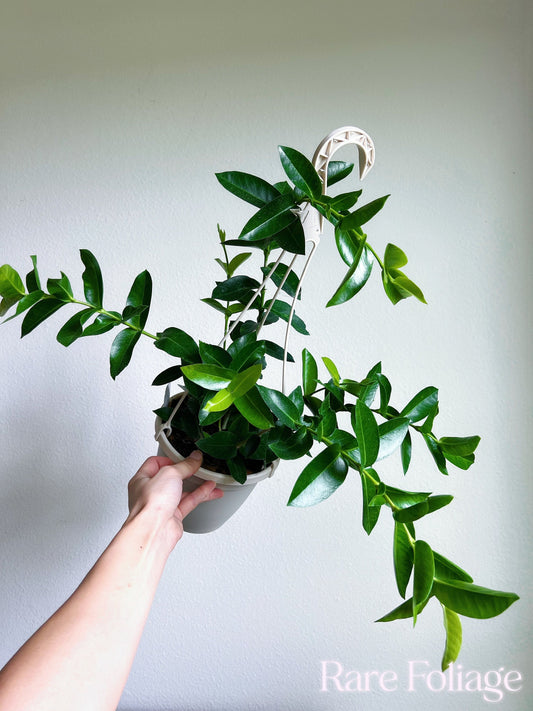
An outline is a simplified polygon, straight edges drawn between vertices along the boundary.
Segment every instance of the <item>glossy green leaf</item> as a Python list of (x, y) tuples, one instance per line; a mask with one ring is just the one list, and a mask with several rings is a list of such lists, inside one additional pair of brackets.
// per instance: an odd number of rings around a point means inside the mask
[(167, 353), (172, 356), (179, 357), (191, 363), (198, 361), (200, 357), (198, 347), (192, 337), (182, 330), (174, 327), (170, 327), (161, 332), (156, 334), (157, 339), (155, 342), (155, 347)]
[(206, 389), (209, 390), (217, 391), (228, 386), (237, 373), (234, 370), (213, 364), (195, 364), (182, 367), (182, 372), (188, 379)]
[(381, 362), (378, 362), (367, 374), (361, 384), (361, 390), (358, 396), (369, 408), (372, 405), (379, 387), (377, 376), (381, 371)]
[(331, 199), (329, 204), (331, 208), (337, 211), (342, 212), (349, 210), (356, 204), (359, 198), (362, 193), (362, 190), (355, 191), (342, 193), (338, 195)]
[(253, 291), (259, 288), (260, 284), (256, 279), (243, 275), (237, 275), (230, 278), (223, 282), (217, 282), (217, 286), (213, 289), (212, 298), (227, 301), (247, 301), (250, 297)]
[(0, 297), (1, 297), (7, 300), (16, 300), (12, 303), (15, 303), (27, 293), (26, 292), (22, 279), (16, 270), (8, 264), (5, 264), (0, 267)]
[(413, 624), (416, 624), (417, 615), (421, 610), (421, 606), (427, 601), (432, 591), (434, 575), (434, 562), (432, 549), (425, 541), (416, 539), (414, 549), (414, 564), (413, 587)]
[(235, 406), (244, 417), (254, 426), (260, 429), (266, 430), (273, 426), (273, 418), (271, 413), (258, 391), (256, 385), (242, 396), (234, 400)]
[(357, 210), (344, 217), (341, 224), (344, 230), (353, 229), (357, 229), (370, 220), (382, 209), (386, 201), (391, 196), (387, 195), (377, 199), (363, 206)]
[(396, 521), (403, 523), (412, 522), (447, 505), (453, 500), (453, 496), (449, 495), (437, 495), (435, 496), (431, 496), (426, 500), (409, 507), (394, 512), (393, 516)]
[(446, 464), (446, 460), (441, 450), (439, 444), (435, 440), (432, 435), (422, 433), (425, 442), (440, 472), (445, 475), (448, 475)]
[(117, 317), (113, 318), (113, 315), (102, 314), (98, 314), (93, 322), (83, 330), (82, 336), (84, 337), (100, 335), (111, 330), (120, 323), (120, 314), (113, 314)]
[[(294, 254), (305, 255), (305, 244), (306, 240), (305, 235), (301, 221), (297, 218), (281, 230), (275, 234), (275, 239), (269, 242), (269, 246), (273, 248), (278, 246), (282, 249)], [(255, 242), (250, 245), (255, 247)]]
[(26, 276), (26, 285), (28, 292), (41, 291), (41, 284), (37, 264), (37, 259), (36, 255), (31, 255), (31, 259), (33, 264), (33, 268)]
[(152, 382), (152, 386), (157, 386), (169, 383), (179, 379), (182, 374), (180, 366), (172, 366), (160, 372)]
[(332, 495), (345, 480), (348, 468), (341, 456), (337, 446), (329, 446), (312, 459), (301, 473), (296, 482), (289, 498), (288, 505), (302, 507), (310, 506), (319, 503)]
[(299, 417), (301, 418), (303, 414), (304, 410), (304, 404), (305, 406), (302, 389), (299, 385), (290, 392), (288, 396), (290, 400), (294, 403), (298, 411)]
[(224, 367), (230, 367), (231, 361), (232, 359), (229, 353), (223, 348), (217, 345), (209, 344), (200, 341), (198, 346), (200, 357), (203, 363), (218, 365)]
[(379, 437), (379, 453), (377, 459), (380, 460), (390, 456), (402, 443), (409, 429), (409, 420), (406, 418), (394, 418), (379, 425), (378, 429)]
[(265, 345), (264, 341), (253, 341), (237, 351), (231, 362), (231, 366), (235, 371), (239, 371), (245, 367), (262, 360), (265, 353)]
[(378, 426), (372, 411), (367, 407), (363, 401), (359, 399), (356, 404), (355, 409), (355, 432), (358, 444), (362, 466), (366, 467), (372, 465), (376, 460), (379, 452), (380, 442)]
[(410, 539), (405, 525), (396, 522), (394, 528), (393, 552), (394, 568), (396, 581), (398, 590), (402, 598), (405, 598), (406, 589), (411, 575), (414, 559), (414, 554)]
[(231, 475), (239, 484), (244, 484), (247, 478), (247, 470), (245, 460), (241, 457), (236, 457), (227, 460), (227, 465)]
[(344, 303), (354, 297), (366, 284), (371, 274), (373, 263), (373, 258), (370, 252), (365, 245), (361, 243), (360, 251), (356, 257), (354, 262), (344, 277), (341, 283), (326, 305), (328, 307)]
[(82, 275), (85, 297), (88, 303), (97, 308), (102, 308), (103, 294), (103, 281), (101, 271), (98, 262), (94, 256), (89, 250), (81, 249), (80, 254), (81, 259), (85, 267), (85, 269)]
[(283, 424), (292, 428), (300, 425), (300, 419), (298, 409), (294, 403), (285, 395), (279, 391), (263, 386), (257, 386), (260, 394), (264, 402), (279, 420)]
[(282, 195), (260, 208), (245, 225), (239, 236), (239, 240), (253, 243), (255, 241), (268, 239), (273, 237), (279, 232), (297, 220), (298, 218), (292, 211), (296, 206), (291, 195)]
[[(413, 617), (413, 598), (410, 598), (402, 603), (384, 616), (375, 622), (388, 622), (400, 619), (407, 619)], [(426, 602), (421, 604), (418, 610), (418, 615), (422, 611), (427, 603), (427, 599)]]
[(289, 429), (289, 433), (286, 437), (275, 440), (269, 439), (269, 446), (276, 456), (282, 459), (291, 460), (298, 459), (309, 453), (313, 443), (313, 438), (311, 434), (304, 426), (292, 433)]
[(349, 163), (342, 161), (329, 161), (327, 169), (327, 182), (328, 186), (331, 186), (347, 177), (352, 171), (354, 167), (354, 163)]
[(345, 263), (350, 267), (357, 261), (361, 252), (362, 244), (365, 239), (363, 235), (357, 234), (355, 230), (345, 230), (340, 226), (336, 226), (335, 231), (335, 239), (338, 252)]
[(380, 395), (380, 403), (379, 410), (381, 414), (386, 415), (391, 395), (392, 387), (390, 382), (386, 376), (380, 373), (377, 373), (376, 378), (378, 383)]
[(441, 664), (441, 669), (443, 672), (453, 663), (457, 660), (462, 644), (462, 628), (459, 616), (453, 611), (442, 605), (443, 615), (443, 620), (446, 636), (446, 640), (445, 647)]
[(399, 268), (407, 264), (408, 260), (404, 252), (398, 247), (390, 243), (386, 247), (383, 260), (386, 268), (388, 270), (392, 268)]
[(422, 502), (426, 501), (431, 494), (424, 492), (414, 492), (406, 491), (387, 485), (387, 494), (397, 508), (405, 509)]
[(443, 580), (461, 580), (472, 583), (474, 579), (465, 571), (454, 563), (438, 553), (434, 550), (435, 574), (436, 577)]
[(296, 187), (309, 197), (320, 198), (322, 194), (322, 182), (313, 165), (302, 153), (292, 148), (279, 146), (279, 152), (281, 163), (286, 174)]
[(4, 320), (3, 323), (11, 320), (30, 308), (44, 297), (44, 291), (36, 290), (22, 297), (20, 300), (14, 299), (9, 303), (5, 298), (0, 304), (0, 316), (5, 313), (16, 303), (17, 307), (14, 314)]
[(26, 314), (23, 320), (21, 328), (21, 337), (23, 337), (30, 333), (33, 329), (39, 325), (66, 304), (67, 302), (50, 297), (48, 298), (44, 298), (33, 305)]
[(468, 437), (443, 437), (438, 440), (438, 443), (445, 456), (448, 454), (463, 457), (467, 457), (474, 453), (480, 441), (480, 436), (470, 436)]
[(140, 332), (126, 328), (117, 334), (111, 346), (110, 357), (110, 374), (114, 380), (124, 369), (130, 362), (133, 350), (141, 335)]
[[(131, 315), (127, 318), (123, 315), (124, 319), (129, 321), (133, 325), (141, 329), (144, 329), (148, 316), (152, 293), (152, 280), (149, 272), (145, 270), (136, 277), (130, 289), (126, 302), (126, 309), (131, 308)], [(134, 316), (133, 309), (139, 309)]]
[[(372, 503), (378, 493), (378, 488), (366, 474), (362, 471), (361, 475), (362, 491), (362, 504), (363, 508), (362, 517), (362, 522), (363, 528), (368, 535), (370, 535), (379, 518), (381, 508), (381, 504), (376, 505)], [(370, 469), (367, 471), (373, 479), (379, 481), (379, 478), (374, 470)]]
[(236, 171), (229, 171), (215, 174), (217, 179), (222, 186), (235, 195), (245, 201), (257, 207), (261, 207), (279, 196), (280, 192), (273, 186), (261, 178), (247, 173)]
[(237, 446), (238, 440), (234, 433), (227, 431), (218, 431), (211, 435), (197, 440), (196, 445), (200, 450), (218, 459), (224, 460), (228, 460), (235, 456), (237, 452)]
[(316, 361), (312, 354), (305, 348), (302, 351), (302, 383), (304, 396), (309, 396), (314, 392), (317, 386), (318, 370)]
[(326, 357), (322, 357), (322, 360), (333, 380), (336, 385), (339, 385), (340, 379), (340, 375), (337, 367), (330, 358)]
[[(298, 275), (286, 265), (281, 262), (272, 273), (270, 277), (278, 288), (283, 283), (282, 290), (294, 298), (296, 295), (298, 289), (299, 279)], [(265, 276), (272, 270), (273, 265), (272, 263), (262, 268), (262, 271)], [(300, 298), (300, 293), (297, 298)]]
[(434, 581), (433, 593), (444, 606), (462, 615), (479, 619), (491, 618), (500, 614), (519, 598), (515, 593), (497, 591), (479, 586), (469, 582), (457, 580), (451, 581), (444, 581), (439, 579)]
[(403, 409), (400, 414), (403, 417), (407, 417), (411, 423), (417, 422), (427, 417), (438, 402), (438, 391), (436, 387), (428, 386), (415, 395)]
[(405, 475), (408, 471), (411, 459), (412, 451), (412, 444), (411, 435), (409, 431), (407, 431), (406, 435), (401, 445), (401, 454), (402, 468)]
[[(265, 354), (279, 360), (284, 360), (284, 349), (277, 344), (273, 342), (268, 340), (264, 340)], [(287, 362), (294, 362), (294, 357), (289, 353), (287, 353)]]
[(73, 297), (72, 287), (68, 278), (62, 271), (59, 279), (51, 278), (47, 280), (47, 289), (51, 296), (67, 302), (71, 301)]
[(234, 375), (228, 386), (222, 389), (206, 403), (205, 408), (208, 412), (217, 412), (226, 409), (238, 399), (245, 395), (255, 384), (261, 375), (262, 369), (261, 364), (256, 364)]
[[(291, 306), (285, 302), (279, 300), (275, 300), (272, 305), (271, 312), (287, 322), (289, 321)], [(299, 333), (305, 335), (309, 335), (303, 320), (294, 313), (291, 322), (291, 326)], [(270, 306), (271, 300), (268, 300), (265, 305), (266, 309)]]
[(63, 326), (57, 334), (57, 341), (67, 347), (70, 345), (82, 335), (83, 330), (83, 326), (88, 319), (94, 314), (94, 310), (90, 308), (79, 311), (73, 315)]

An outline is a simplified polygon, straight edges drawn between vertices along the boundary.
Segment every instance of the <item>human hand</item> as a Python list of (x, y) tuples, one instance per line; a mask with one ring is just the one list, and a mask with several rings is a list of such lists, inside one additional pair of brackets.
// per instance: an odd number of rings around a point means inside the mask
[(201, 503), (223, 497), (223, 492), (216, 488), (215, 482), (207, 481), (191, 492), (184, 493), (182, 484), (183, 480), (193, 475), (201, 465), (202, 459), (201, 451), (194, 451), (189, 457), (178, 463), (174, 463), (166, 457), (154, 456), (147, 459), (128, 484), (128, 503), (130, 512), (126, 523), (143, 513), (154, 517), (154, 525), (168, 528), (174, 541), (174, 546), (183, 534), (183, 519)]

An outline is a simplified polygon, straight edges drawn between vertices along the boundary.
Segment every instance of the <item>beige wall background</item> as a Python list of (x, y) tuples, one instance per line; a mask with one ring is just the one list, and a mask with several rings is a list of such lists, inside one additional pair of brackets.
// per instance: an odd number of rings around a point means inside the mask
[[(43, 275), (57, 276), (60, 268), (81, 285), (80, 247), (92, 249), (103, 267), (109, 307), (121, 304), (136, 273), (148, 267), (155, 284), (150, 326), (158, 331), (172, 323), (205, 340), (216, 340), (222, 325), (198, 299), (209, 294), (217, 274), (217, 223), (234, 233), (250, 213), (218, 186), (213, 173), (236, 168), (279, 180), (277, 144), (291, 145), (310, 155), (324, 134), (349, 123), (365, 129), (375, 140), (377, 164), (363, 184), (367, 199), (393, 194), (368, 235), (382, 249), (389, 240), (403, 247), (410, 259), (410, 274), (424, 289), (429, 306), (407, 301), (393, 308), (383, 296), (377, 274), (355, 302), (327, 312), (322, 308), (342, 277), (343, 266), (326, 237), (309, 279), (308, 296), (300, 311), (313, 335), (292, 341), (295, 352), (305, 346), (357, 377), (381, 359), (399, 403), (430, 383), (440, 388), (439, 434), (481, 434), (476, 466), (443, 479), (419, 447), (406, 481), (396, 463), (382, 474), (404, 488), (428, 487), (456, 496), (452, 505), (424, 523), (423, 533), (436, 548), (464, 565), (482, 585), (518, 591), (522, 598), (504, 615), (486, 622), (464, 620), (463, 670), (519, 670), (524, 678), (522, 691), (505, 695), (498, 708), (529, 709), (531, 696), (530, 500), (531, 367), (531, 5), (524, 0), (374, 1), (286, 1), (102, 2), (2, 0), (0, 30), (0, 189), (1, 263), (8, 262), (25, 272), (31, 254), (38, 254)], [(318, 509), (294, 510), (284, 507), (299, 468), (290, 462), (259, 489), (219, 533), (184, 537), (166, 569), (120, 708), (175, 711), (401, 709), (485, 709), (483, 694), (407, 690), (408, 662), (419, 659), (439, 668), (443, 639), (440, 610), (428, 608), (413, 631), (408, 621), (379, 626), (371, 622), (399, 603), (393, 582), (391, 525), (384, 520), (369, 539), (360, 526), (360, 490), (354, 479)], [(1, 662), (5, 661), (76, 585), (126, 516), (125, 482), (154, 449), (152, 411), (163, 397), (149, 382), (170, 360), (148, 343), (139, 346), (130, 368), (113, 383), (108, 377), (106, 337), (63, 349), (54, 338), (64, 319), (60, 314), (20, 343), (18, 322), (1, 326), (0, 372), (3, 396), (0, 417)], [(320, 661), (330, 659), (356, 670), (396, 670), (402, 687), (388, 694), (320, 692)]]

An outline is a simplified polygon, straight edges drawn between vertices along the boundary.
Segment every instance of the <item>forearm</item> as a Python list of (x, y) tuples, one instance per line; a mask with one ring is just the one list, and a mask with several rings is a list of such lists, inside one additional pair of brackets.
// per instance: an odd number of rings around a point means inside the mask
[(74, 593), (64, 604), (22, 647), (0, 674), (0, 711), (71, 711), (74, 707), (80, 711), (110, 711), (115, 709), (126, 681), (163, 568), (175, 541), (167, 526), (155, 520), (153, 512), (146, 512), (127, 522)]

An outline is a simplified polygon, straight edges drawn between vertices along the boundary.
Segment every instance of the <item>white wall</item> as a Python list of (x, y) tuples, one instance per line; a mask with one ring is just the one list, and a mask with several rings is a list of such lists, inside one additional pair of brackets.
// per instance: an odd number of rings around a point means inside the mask
[[(389, 240), (402, 246), (410, 258), (410, 274), (426, 290), (427, 308), (411, 299), (393, 308), (382, 294), (377, 274), (355, 302), (326, 312), (323, 307), (344, 270), (325, 238), (301, 312), (313, 335), (292, 344), (333, 358), (344, 372), (357, 378), (378, 360), (395, 385), (398, 403), (429, 383), (440, 387), (439, 434), (481, 434), (478, 463), (466, 473), (456, 469), (445, 481), (418, 446), (413, 470), (404, 481), (398, 466), (386, 469), (389, 483), (456, 495), (452, 505), (421, 524), (420, 532), (439, 550), (463, 564), (481, 584), (519, 592), (521, 599), (505, 615), (486, 622), (464, 620), (463, 670), (519, 670), (525, 678), (523, 691), (505, 697), (499, 708), (527, 709), (531, 695), (530, 431), (531, 161), (531, 15), (526, 0), (373, 1), (299, 1), (95, 2), (3, 0), (0, 51), (2, 82), (0, 207), (3, 261), (25, 271), (32, 253), (38, 254), (43, 275), (56, 276), (61, 268), (80, 285), (79, 247), (91, 248), (102, 263), (110, 308), (120, 307), (134, 275), (148, 267), (155, 281), (152, 330), (175, 324), (206, 340), (216, 340), (221, 326), (198, 298), (209, 295), (216, 272), (216, 222), (234, 232), (249, 212), (215, 183), (214, 172), (238, 168), (278, 180), (277, 144), (291, 145), (310, 155), (321, 138), (335, 127), (353, 123), (368, 131), (376, 143), (377, 163), (364, 185), (368, 200), (390, 192), (389, 204), (373, 224), (368, 237), (382, 250)], [(477, 693), (406, 691), (408, 661), (425, 660), (438, 669), (444, 640), (439, 610), (428, 607), (413, 632), (408, 621), (376, 626), (372, 621), (397, 604), (391, 560), (391, 527), (386, 515), (370, 539), (360, 527), (360, 490), (354, 478), (321, 507), (301, 511), (284, 508), (299, 468), (290, 462), (255, 492), (238, 515), (216, 534), (185, 537), (169, 562), (120, 707), (125, 710), (201, 710), (482, 709), (487, 702)], [(64, 318), (60, 314), (19, 343), (19, 322), (3, 325), (0, 361), (2, 387), (0, 525), (2, 548), (0, 662), (4, 662), (72, 590), (126, 516), (125, 483), (154, 448), (151, 411), (163, 397), (149, 382), (170, 360), (147, 343), (139, 346), (130, 368), (113, 383), (107, 375), (107, 338), (63, 348), (53, 339)], [(320, 661), (339, 660), (348, 669), (397, 671), (401, 687), (388, 695), (320, 693)]]

